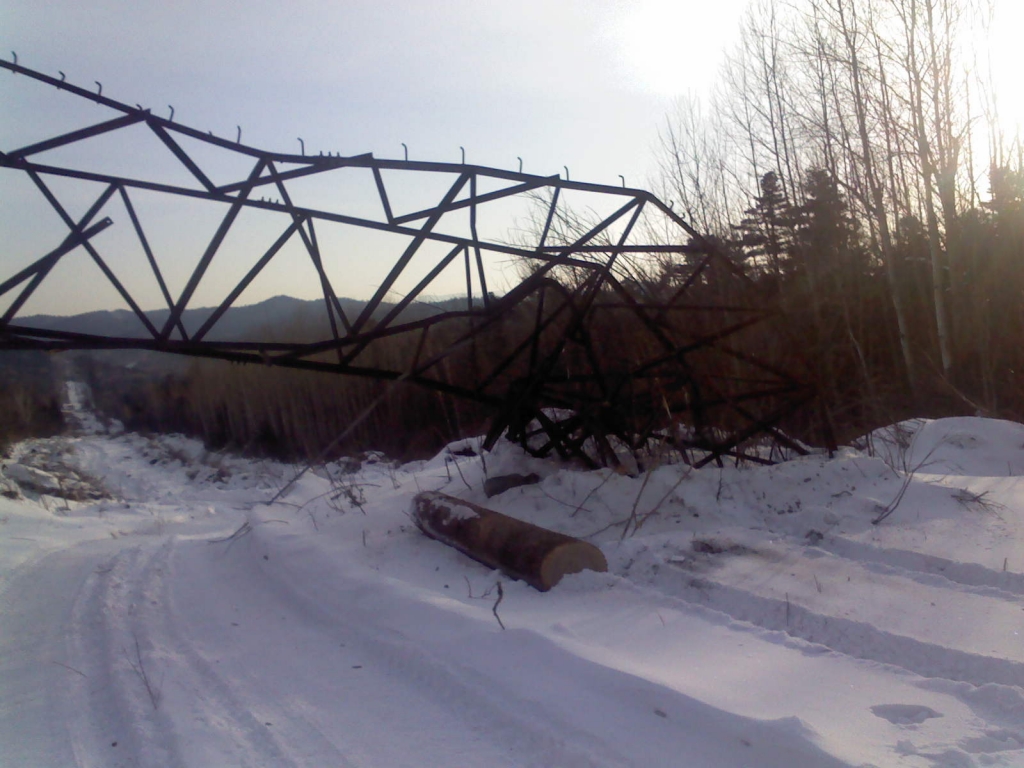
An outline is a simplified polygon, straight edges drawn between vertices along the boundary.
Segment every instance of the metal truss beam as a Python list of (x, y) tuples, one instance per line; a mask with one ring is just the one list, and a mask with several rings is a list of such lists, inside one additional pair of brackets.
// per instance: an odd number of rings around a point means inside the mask
[[(10, 302), (0, 320), (0, 350), (144, 349), (198, 357), (409, 382), (478, 403), (493, 412), (488, 444), (505, 434), (539, 456), (552, 452), (593, 463), (614, 462), (621, 448), (637, 449), (653, 437), (673, 442), (695, 465), (740, 456), (764, 460), (747, 447), (758, 437), (803, 452), (778, 426), (814, 395), (796, 376), (760, 359), (748, 336), (771, 315), (770, 308), (754, 305), (742, 270), (650, 192), (474, 165), (388, 159), (366, 154), (341, 157), (264, 150), (213, 135), (10, 62), (0, 61), (1, 68), (115, 111), (115, 117), (0, 153), (0, 173), (24, 173), (69, 229), (58, 246), (6, 277), (7, 266), (0, 260), (0, 301)], [(231, 340), (220, 333), (225, 317), (270, 264), (299, 247), (316, 275), (308, 293), (322, 296), (322, 337), (297, 344), (268, 338)], [(32, 323), (22, 312), (40, 285), (54, 279), (55, 267), (81, 248), (138, 319), (144, 332), (135, 338), (52, 330)], [(178, 292), (166, 278), (169, 255), (154, 248), (133, 198), (136, 192), (228, 207)], [(41, 157), (56, 149), (88, 148), (90, 141), (129, 130), (152, 134), (165, 166), (169, 155), (190, 183), (107, 173)], [(354, 257), (319, 233), (336, 225), (389, 235), (402, 246), (354, 318), (345, 311), (336, 279), (342, 260)], [(221, 298), (199, 324), (188, 319), (198, 290), (211, 286), (210, 267), (226, 258), (222, 247), (245, 211), (247, 216), (285, 215), (287, 224), (233, 285), (219, 286)], [(129, 220), (120, 231), (133, 236), (145, 258), (136, 269), (152, 273), (162, 310), (144, 311), (93, 241), (113, 226), (112, 201), (119, 201)], [(370, 203), (379, 204), (380, 216), (295, 202), (294, 186), (314, 177), (336, 178), (366, 173)], [(509, 241), (510, 220), (499, 235), (481, 228), (481, 214), (511, 200), (537, 213), (537, 231)], [(445, 308), (422, 317), (409, 314), (444, 275), (463, 272), (465, 309)], [(99, 192), (87, 213), (75, 221), (46, 180), (62, 178)], [(438, 200), (404, 211), (395, 206), (404, 183), (417, 188), (425, 178), (445, 186)], [(495, 296), (487, 267), (512, 256), (527, 265), (517, 283)], [(218, 181), (210, 156), (243, 161), (245, 176)], [(568, 198), (581, 194), (602, 202), (609, 214), (581, 214), (568, 208)], [(442, 246), (443, 255), (424, 256), (428, 245)]]

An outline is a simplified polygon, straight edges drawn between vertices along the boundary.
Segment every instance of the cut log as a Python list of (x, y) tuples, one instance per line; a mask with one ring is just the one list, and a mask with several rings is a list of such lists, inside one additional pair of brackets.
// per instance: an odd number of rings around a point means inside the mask
[(597, 547), (567, 535), (548, 530), (489, 509), (437, 492), (422, 492), (413, 499), (412, 518), (423, 533), (456, 549), (486, 566), (499, 569), (511, 577), (525, 581), (540, 591), (548, 591), (566, 575), (584, 570), (607, 571), (607, 563), (603, 554)]

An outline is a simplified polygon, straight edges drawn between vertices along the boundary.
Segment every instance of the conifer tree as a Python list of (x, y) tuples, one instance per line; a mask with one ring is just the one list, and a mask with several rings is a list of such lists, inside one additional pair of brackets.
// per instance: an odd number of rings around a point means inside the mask
[(780, 280), (785, 270), (793, 240), (793, 209), (782, 189), (776, 172), (770, 171), (761, 176), (760, 187), (761, 194), (754, 199), (754, 205), (745, 211), (746, 216), (733, 228), (739, 233), (735, 243), (741, 247), (745, 258), (753, 267), (753, 272), (765, 272)]

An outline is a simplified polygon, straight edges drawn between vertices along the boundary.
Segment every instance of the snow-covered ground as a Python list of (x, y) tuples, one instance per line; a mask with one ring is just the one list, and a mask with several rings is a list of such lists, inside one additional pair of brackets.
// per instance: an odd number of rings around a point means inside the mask
[[(109, 434), (86, 412), (87, 393), (72, 387), (66, 408), (80, 434), (19, 444), (0, 479), (0, 766), (774, 766), (1024, 766), (1024, 425), (989, 420), (952, 419), (904, 424), (834, 458), (808, 457), (772, 467), (692, 470), (666, 465), (637, 478), (528, 459), (509, 444), (486, 456), (457, 455), (475, 442), (456, 444), (433, 460), (395, 467), (378, 457), (316, 469), (300, 478), (276, 504), (267, 503), (297, 469), (210, 453), (186, 438)], [(543, 595), (419, 534), (408, 517), (412, 496), (420, 490), (439, 490), (596, 543), (608, 558), (609, 573), (577, 573)], [(508, 472), (537, 472), (543, 481), (485, 499), (482, 481)]]

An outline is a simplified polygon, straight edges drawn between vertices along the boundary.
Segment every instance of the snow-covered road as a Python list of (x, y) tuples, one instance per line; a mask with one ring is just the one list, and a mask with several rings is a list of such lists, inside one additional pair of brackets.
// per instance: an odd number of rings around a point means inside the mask
[[(295, 471), (290, 467), (211, 454), (184, 438), (93, 434), (23, 443), (6, 466), (23, 465), (81, 489), (78, 503), (4, 481), (0, 512), (0, 765), (23, 766), (887, 766), (1022, 766), (1024, 753), (1024, 485), (1011, 471), (1024, 465), (1024, 426), (965, 419), (921, 423), (909, 455), (931, 440), (929, 475), (915, 476), (897, 510), (879, 527), (869, 522), (900, 490), (903, 480), (879, 459), (850, 449), (834, 459), (808, 458), (771, 468), (690, 471), (668, 465), (640, 479), (528, 461), (508, 445), (487, 459), (487, 473), (537, 471), (544, 481), (485, 500), (483, 461), (449, 453), (398, 468), (370, 457), (356, 472), (334, 465), (305, 475), (278, 504), (266, 503)], [(576, 574), (545, 595), (504, 577), (419, 534), (406, 517), (413, 493), (435, 488), (568, 533), (591, 536), (609, 558), (609, 574)], [(632, 509), (651, 514), (637, 533), (620, 541), (623, 523)], [(106, 489), (109, 498), (89, 498), (89, 489)], [(495, 609), (497, 580), (505, 596)]]

